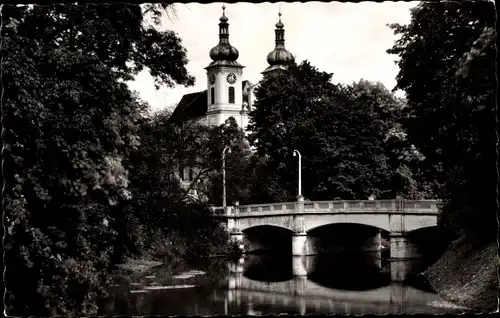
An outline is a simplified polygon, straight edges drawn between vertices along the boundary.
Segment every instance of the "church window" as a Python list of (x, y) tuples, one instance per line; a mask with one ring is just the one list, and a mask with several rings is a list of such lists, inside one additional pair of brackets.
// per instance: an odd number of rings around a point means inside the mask
[(179, 169), (179, 176), (181, 180), (181, 181), (185, 181), (184, 176), (184, 169), (185, 168), (181, 167)]
[(234, 105), (235, 101), (235, 88), (231, 86), (230, 86), (228, 91), (229, 103), (233, 103)]
[(193, 169), (191, 168), (189, 171), (189, 181), (193, 181), (194, 179), (193, 173)]
[(215, 104), (215, 91), (213, 86), (211, 89), (210, 96), (211, 94), (211, 104)]

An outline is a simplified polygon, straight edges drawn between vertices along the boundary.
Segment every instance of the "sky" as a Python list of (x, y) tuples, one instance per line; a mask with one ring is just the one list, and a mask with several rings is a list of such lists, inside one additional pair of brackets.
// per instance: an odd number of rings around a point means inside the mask
[[(397, 56), (386, 54), (386, 50), (392, 46), (397, 38), (385, 24), (392, 23), (408, 24), (410, 20), (410, 8), (415, 7), (419, 2), (387, 2), (380, 3), (370, 2), (353, 3), (293, 2), (255, 4), (251, 3), (225, 4), (229, 27), (229, 41), (240, 52), (238, 60), (244, 67), (243, 78), (255, 84), (261, 80), (261, 73), (268, 65), (266, 60), (267, 54), (273, 50), (275, 45), (275, 25), (278, 21), (278, 13), (281, 9), (285, 32), (285, 46), (295, 57), (298, 63), (306, 59), (321, 71), (334, 73), (332, 82), (350, 84), (363, 79), (371, 81), (381, 81), (389, 90), (395, 86), (398, 67), (394, 62)], [(184, 94), (206, 90), (206, 73), (204, 69), (211, 61), (209, 54), (210, 49), (218, 44), (218, 25), (223, 3), (213, 3), (207, 4), (191, 3), (187, 4), (177, 3), (175, 16), (163, 16), (160, 30), (171, 30), (177, 33), (187, 51), (187, 71), (196, 78), (195, 85), (190, 87), (179, 86), (156, 90), (151, 76), (145, 70), (137, 75), (134, 81), (128, 83), (130, 88), (137, 91), (142, 99), (148, 102), (154, 111), (175, 107)], [(403, 97), (402, 91), (395, 94)]]

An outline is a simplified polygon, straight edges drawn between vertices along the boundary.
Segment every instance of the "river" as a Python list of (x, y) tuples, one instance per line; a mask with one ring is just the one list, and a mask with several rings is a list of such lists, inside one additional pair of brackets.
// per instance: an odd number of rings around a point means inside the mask
[(248, 255), (236, 261), (221, 259), (207, 259), (197, 262), (196, 266), (184, 264), (175, 267), (164, 265), (153, 268), (146, 273), (120, 281), (113, 286), (110, 297), (105, 305), (100, 306), (100, 315), (227, 315), (244, 314), (253, 315), (286, 313), (291, 314), (331, 313), (338, 314), (420, 314), (461, 313), (467, 311), (444, 300), (425, 287), (395, 282), (391, 282), (389, 262), (375, 255), (363, 254), (309, 256), (301, 261), (307, 263), (307, 276), (294, 275), (294, 260), (291, 256), (269, 255)]

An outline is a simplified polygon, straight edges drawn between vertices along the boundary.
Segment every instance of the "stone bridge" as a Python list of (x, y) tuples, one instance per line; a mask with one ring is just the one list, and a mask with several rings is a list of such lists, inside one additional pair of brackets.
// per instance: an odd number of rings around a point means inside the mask
[(407, 234), (417, 230), (436, 226), (439, 209), (439, 200), (377, 200), (355, 201), (305, 201), (300, 199), (296, 202), (292, 202), (248, 205), (237, 205), (226, 207), (224, 215), (228, 229), (233, 239), (243, 242), (244, 236), (249, 230), (267, 227), (280, 228), (290, 232), (292, 239), (292, 255), (311, 255), (317, 253), (314, 248), (309, 234), (316, 229), (333, 224), (347, 223), (365, 225), (378, 230), (369, 244), (380, 247), (380, 230), (389, 234), (390, 259), (409, 259), (419, 257), (416, 246), (409, 240)]

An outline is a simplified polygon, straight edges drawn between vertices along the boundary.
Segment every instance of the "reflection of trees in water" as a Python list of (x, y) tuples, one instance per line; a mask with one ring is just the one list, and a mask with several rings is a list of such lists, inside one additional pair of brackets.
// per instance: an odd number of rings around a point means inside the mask
[(215, 258), (210, 258), (199, 260), (191, 265), (191, 267), (203, 271), (207, 274), (202, 276), (203, 280), (204, 280), (203, 284), (207, 286), (217, 286), (224, 282), (228, 274), (228, 270), (227, 263), (231, 261), (226, 258), (222, 257)]
[(247, 255), (245, 258), (245, 269), (244, 276), (250, 279), (258, 281), (275, 282), (287, 281), (293, 278), (292, 265), (292, 259), (289, 255), (286, 257), (274, 254), (259, 254), (257, 255)]
[(390, 284), (390, 273), (384, 268), (385, 266), (380, 267), (377, 263), (381, 262), (375, 257), (380, 257), (380, 254), (356, 253), (340, 253), (336, 254), (317, 255), (316, 265), (312, 272), (308, 275), (308, 279), (322, 286), (335, 289), (356, 290), (367, 290), (379, 288)]

